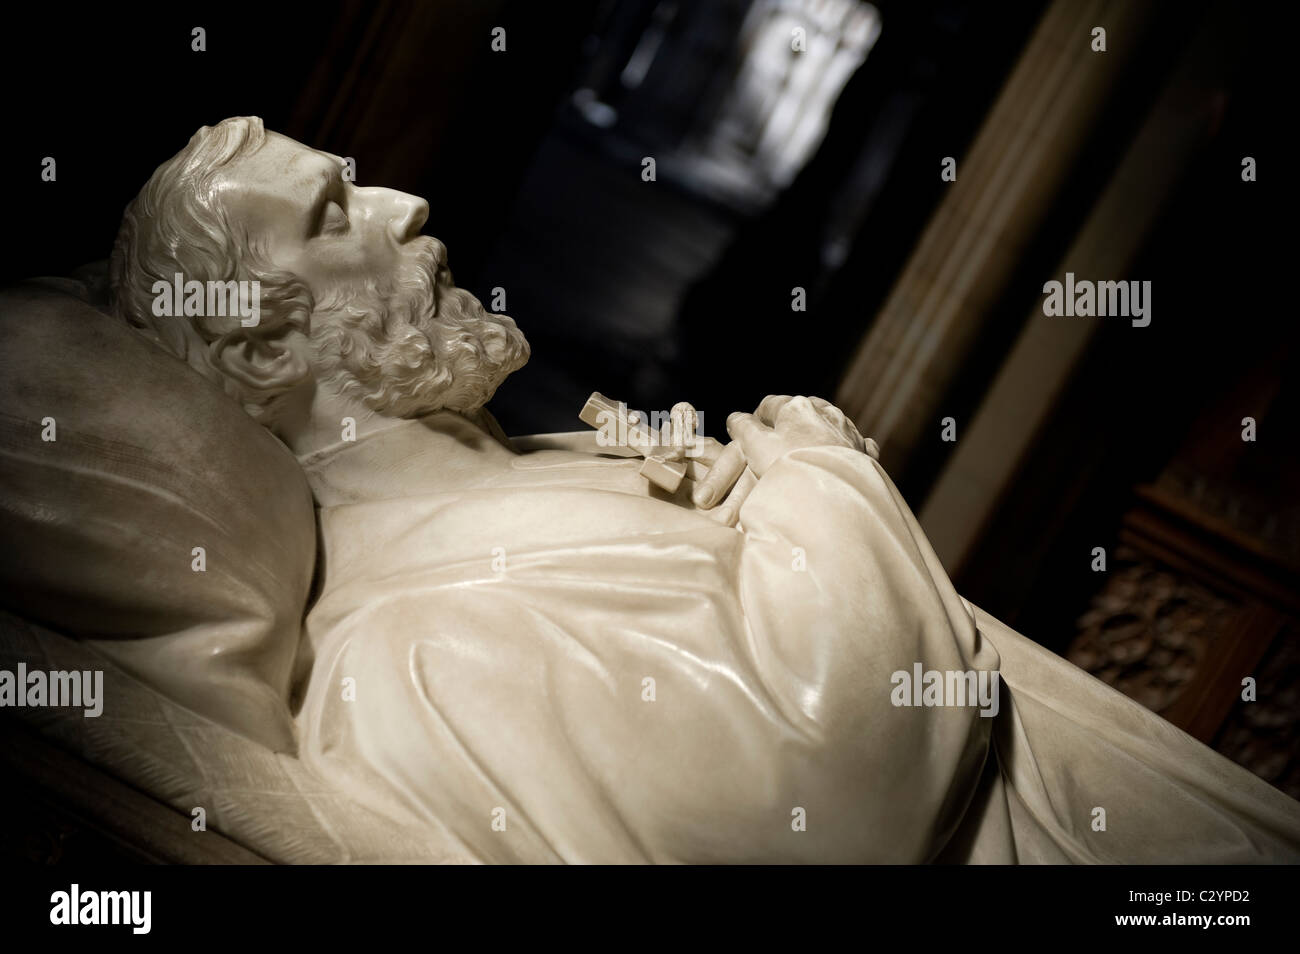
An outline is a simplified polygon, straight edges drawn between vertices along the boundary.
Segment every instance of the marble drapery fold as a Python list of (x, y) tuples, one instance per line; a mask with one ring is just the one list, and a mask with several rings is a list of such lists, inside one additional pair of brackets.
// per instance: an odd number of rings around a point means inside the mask
[[(808, 448), (790, 452), (763, 476), (732, 529), (678, 503), (648, 497), (638, 462), (549, 450), (517, 456), (504, 475), (468, 491), (420, 492), (416, 468), (382, 499), (363, 499), (376, 462), (405, 460), (400, 427), (306, 464), (314, 485), (329, 497), (320, 512), (326, 584), (306, 623), (314, 667), (299, 721), (303, 758), (369, 805), (432, 827), (459, 856), (487, 862), (1026, 862), (1235, 863), (1300, 861), (1300, 805), (1151, 713), (967, 603), (956, 593), (910, 510), (875, 459), (843, 448)], [(891, 673), (917, 666), (939, 672), (997, 670), (1002, 694), (996, 717), (983, 718), (976, 707), (899, 707), (891, 703)]]
[[(997, 663), (891, 482), (872, 458), (842, 447), (793, 451), (769, 471), (740, 513), (744, 531), (719, 525), (700, 513), (632, 492), (635, 462), (603, 460), (534, 469), (525, 455), (512, 475), (485, 489), (346, 504), (321, 510), (327, 584), (306, 625), (316, 663), (301, 721), (305, 757), (354, 786), (357, 793), (446, 828), (469, 855), (487, 861), (926, 861), (941, 848), (962, 816), (988, 751), (989, 723), (970, 707), (911, 709), (892, 705), (890, 674), (918, 662), (937, 670), (996, 669)], [(354, 679), (355, 701), (344, 699), (344, 679)], [(504, 809), (505, 831), (493, 830), (496, 809)]]

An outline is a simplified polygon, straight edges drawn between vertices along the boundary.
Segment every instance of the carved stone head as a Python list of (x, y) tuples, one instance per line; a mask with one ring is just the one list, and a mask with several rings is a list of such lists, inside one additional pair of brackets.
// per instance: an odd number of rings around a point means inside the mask
[[(199, 130), (181, 152), (158, 168), (126, 210), (111, 258), (110, 279), (114, 309), (121, 317), (224, 388), (255, 418), (285, 436), (327, 403), (332, 414), (351, 406), (385, 417), (416, 417), (442, 409), (472, 412), (486, 403), (506, 376), (526, 363), (530, 348), (511, 318), (486, 312), (476, 297), (453, 285), (442, 242), (419, 233), (430, 213), (427, 201), (391, 189), (354, 185), (343, 160), (264, 129), (257, 117), (238, 117)], [(234, 281), (256, 301), (254, 312), (229, 307), (200, 289)]]

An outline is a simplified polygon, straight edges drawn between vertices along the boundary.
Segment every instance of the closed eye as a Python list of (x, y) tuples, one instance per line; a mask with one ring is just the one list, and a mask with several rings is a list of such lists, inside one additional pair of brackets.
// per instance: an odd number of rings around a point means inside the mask
[(318, 231), (319, 234), (339, 234), (347, 231), (350, 226), (350, 221), (347, 215), (340, 205), (335, 200), (328, 200), (322, 210)]

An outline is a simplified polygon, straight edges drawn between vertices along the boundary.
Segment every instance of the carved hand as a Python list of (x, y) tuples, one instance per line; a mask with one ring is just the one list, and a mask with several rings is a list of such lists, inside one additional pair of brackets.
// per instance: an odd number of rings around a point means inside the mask
[(696, 487), (692, 498), (698, 507), (706, 509), (716, 506), (730, 487), (725, 506), (728, 510), (738, 509), (756, 482), (776, 461), (790, 451), (804, 447), (827, 446), (844, 446), (876, 456), (878, 452), (875, 442), (865, 439), (843, 412), (826, 400), (817, 397), (770, 395), (760, 403), (754, 414), (734, 413), (727, 419), (727, 430), (733, 439), (713, 461), (708, 474)]

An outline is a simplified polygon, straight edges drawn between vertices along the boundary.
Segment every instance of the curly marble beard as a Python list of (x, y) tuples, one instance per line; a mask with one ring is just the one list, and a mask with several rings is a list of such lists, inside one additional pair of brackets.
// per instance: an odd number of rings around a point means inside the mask
[(371, 280), (361, 287), (322, 301), (312, 314), (313, 345), (322, 381), (345, 393), (355, 394), (374, 411), (393, 417), (411, 418), (446, 409), (470, 413), (482, 407), (508, 375), (525, 364), (531, 351), (524, 336), (510, 317), (487, 312), (475, 296), (454, 286), (445, 265), (445, 247), (435, 239), (421, 235), (416, 260), (403, 268), (395, 279)]

